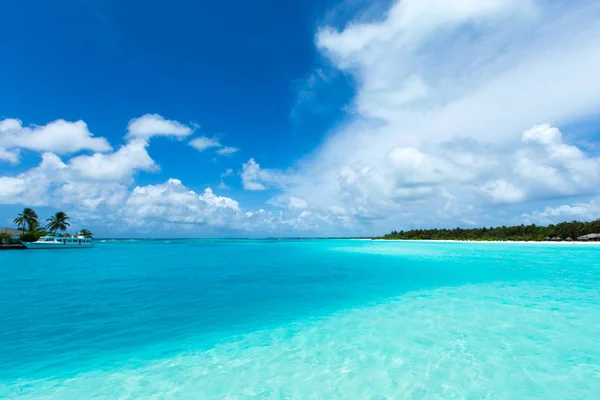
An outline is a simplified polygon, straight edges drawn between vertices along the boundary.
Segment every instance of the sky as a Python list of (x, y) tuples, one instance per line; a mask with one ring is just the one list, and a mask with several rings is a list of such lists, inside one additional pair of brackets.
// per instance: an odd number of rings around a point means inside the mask
[(371, 236), (402, 229), (473, 227), (599, 219), (600, 213), (600, 3), (592, 0), (401, 0), (364, 0), (283, 2), (271, 0), (217, 2), (105, 0), (35, 1), (1, 3), (0, 51), (0, 226), (8, 226), (24, 207), (33, 207), (43, 220), (59, 210), (69, 213), (73, 231), (87, 227), (99, 237), (194, 237)]

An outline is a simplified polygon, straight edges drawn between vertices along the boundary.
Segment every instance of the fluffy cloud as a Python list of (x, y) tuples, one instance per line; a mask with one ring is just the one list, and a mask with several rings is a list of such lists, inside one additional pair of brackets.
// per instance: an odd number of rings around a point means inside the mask
[(137, 139), (129, 142), (113, 153), (107, 154), (103, 154), (97, 153), (90, 156), (79, 156), (72, 159), (69, 164), (74, 173), (83, 178), (93, 180), (118, 181), (131, 181), (133, 174), (137, 171), (156, 171), (158, 167), (147, 151), (148, 143), (144, 140)]
[(245, 190), (254, 191), (259, 191), (266, 190), (267, 187), (280, 184), (280, 178), (281, 174), (279, 172), (261, 169), (260, 165), (252, 158), (242, 165), (242, 170), (240, 174), (243, 186)]
[(294, 210), (294, 209), (299, 210), (303, 210), (307, 208), (309, 204), (306, 200), (299, 198), (294, 197), (290, 197), (289, 199), (288, 208)]
[(19, 159), (19, 149), (26, 149), (41, 152), (51, 152), (59, 154), (70, 154), (85, 150), (100, 152), (110, 151), (111, 147), (105, 138), (94, 137), (88, 129), (87, 124), (82, 121), (70, 122), (63, 120), (57, 120), (42, 126), (33, 125), (29, 127), (23, 127), (21, 121), (16, 119), (5, 119), (0, 122), (0, 160), (17, 163)]
[(184, 186), (180, 180), (170, 179), (163, 184), (136, 187), (127, 200), (123, 212), (125, 218), (132, 223), (139, 224), (140, 222), (147, 223), (165, 222), (169, 223), (210, 225), (217, 226), (229, 226), (233, 220), (240, 215), (239, 203), (232, 199), (215, 195), (211, 189), (207, 188), (202, 194), (198, 194)]
[[(309, 203), (308, 211), (333, 217), (333, 211), (348, 218), (353, 227), (363, 225), (363, 231), (376, 233), (382, 229), (449, 224), (486, 224), (503, 222), (518, 204), (522, 211), (530, 201), (542, 201), (558, 197), (592, 195), (600, 190), (598, 157), (583, 150), (556, 128), (597, 112), (600, 106), (600, 76), (596, 71), (600, 69), (600, 3), (588, 1), (574, 4), (511, 0), (474, 1), (398, 0), (379, 18), (358, 16), (341, 30), (325, 26), (317, 31), (316, 44), (322, 55), (338, 69), (352, 75), (356, 83), (356, 94), (348, 108), (348, 117), (319, 148), (279, 179), (285, 183), (278, 198), (303, 198)], [(268, 181), (260, 177), (261, 168), (252, 160), (244, 165), (242, 176), (246, 189), (265, 189)]]
[(524, 214), (523, 216), (525, 221), (543, 224), (558, 223), (558, 222), (574, 220), (586, 221), (593, 220), (600, 218), (600, 197), (597, 197), (586, 203), (584, 202), (567, 205), (561, 205), (553, 207), (547, 207), (542, 211), (535, 211), (530, 214)]
[(202, 152), (210, 148), (218, 148), (222, 146), (220, 142), (217, 140), (218, 139), (205, 137), (204, 136), (202, 137), (198, 137), (194, 139), (189, 142), (189, 145), (197, 149), (198, 151)]
[(0, 161), (4, 161), (8, 162), (12, 164), (18, 164), (20, 157), (20, 153), (18, 149), (10, 150), (0, 148)]
[[(148, 142), (141, 139), (132, 139), (112, 153), (105, 139), (93, 138), (84, 122), (69, 123), (62, 120), (58, 120), (43, 127), (22, 128), (19, 120), (4, 120), (0, 125), (0, 134), (11, 139), (10, 146), (18, 143), (19, 147), (37, 150), (52, 149), (59, 153), (72, 152), (84, 149), (103, 151), (87, 155), (76, 156), (65, 162), (56, 154), (49, 151), (43, 152), (40, 165), (14, 176), (2, 176), (0, 184), (0, 204), (22, 204), (36, 206), (54, 206), (69, 205), (86, 212), (116, 207), (123, 201), (136, 172), (141, 171), (154, 171), (159, 168), (147, 152)], [(2, 141), (3, 146), (8, 142)]]
[(135, 118), (130, 121), (128, 125), (128, 136), (137, 138), (148, 139), (155, 136), (168, 136), (180, 138), (184, 138), (190, 135), (194, 131), (191, 127), (174, 120), (168, 120), (158, 114), (147, 114), (137, 118)]
[(523, 201), (527, 197), (524, 191), (516, 187), (512, 184), (502, 179), (498, 179), (498, 180), (486, 182), (482, 188), (482, 192), (489, 196), (494, 201), (498, 203), (518, 203)]
[(21, 204), (35, 206), (53, 206), (70, 205), (83, 210), (96, 210), (103, 207), (117, 207), (122, 200), (128, 187), (118, 182), (90, 182), (82, 179), (73, 168), (66, 164), (56, 155), (52, 153), (43, 153), (40, 165), (14, 177), (0, 177), (0, 204)]
[(0, 202), (4, 204), (15, 204), (19, 203), (23, 194), (26, 190), (26, 183), (27, 183), (24, 179), (17, 177), (8, 177), (0, 176)]
[(219, 149), (216, 152), (218, 155), (225, 156), (231, 155), (239, 151), (239, 148), (229, 146), (225, 146), (221, 144), (219, 140), (215, 138), (211, 138), (204, 136), (198, 137), (190, 141), (189, 145), (195, 148), (199, 151), (202, 152), (208, 149), (215, 148)]

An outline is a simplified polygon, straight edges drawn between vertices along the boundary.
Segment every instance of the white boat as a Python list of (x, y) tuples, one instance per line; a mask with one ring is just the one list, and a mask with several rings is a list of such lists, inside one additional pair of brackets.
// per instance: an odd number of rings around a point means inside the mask
[(35, 242), (23, 242), (22, 244), (28, 249), (54, 249), (77, 248), (89, 248), (93, 247), (93, 239), (82, 236), (72, 237), (64, 237), (49, 235), (47, 235), (40, 238)]

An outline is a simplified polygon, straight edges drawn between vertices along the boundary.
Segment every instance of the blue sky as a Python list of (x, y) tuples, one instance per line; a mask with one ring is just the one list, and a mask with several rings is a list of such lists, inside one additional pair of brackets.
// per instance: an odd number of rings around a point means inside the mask
[(8, 225), (23, 206), (33, 206), (44, 216), (59, 209), (71, 214), (74, 227), (89, 227), (102, 236), (193, 236), (366, 235), (419, 226), (473, 226), (529, 222), (549, 223), (567, 219), (590, 219), (600, 217), (600, 172), (598, 115), (600, 110), (600, 6), (592, 2), (493, 0), (482, 5), (473, 0), (460, 0), (449, 4), (440, 0), (259, 2), (127, 1), (84, 0), (47, 2), (9, 2), (0, 6), (4, 19), (1, 26), (0, 101), (0, 226)]

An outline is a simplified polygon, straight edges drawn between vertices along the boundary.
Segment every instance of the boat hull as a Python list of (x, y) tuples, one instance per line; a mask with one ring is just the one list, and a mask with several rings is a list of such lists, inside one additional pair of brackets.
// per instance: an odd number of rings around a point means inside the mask
[(21, 243), (28, 249), (64, 249), (87, 248), (93, 248), (93, 244), (88, 243), (84, 243), (80, 244), (76, 243), (71, 244), (69, 243), (65, 244), (61, 243), (50, 243), (28, 242)]

